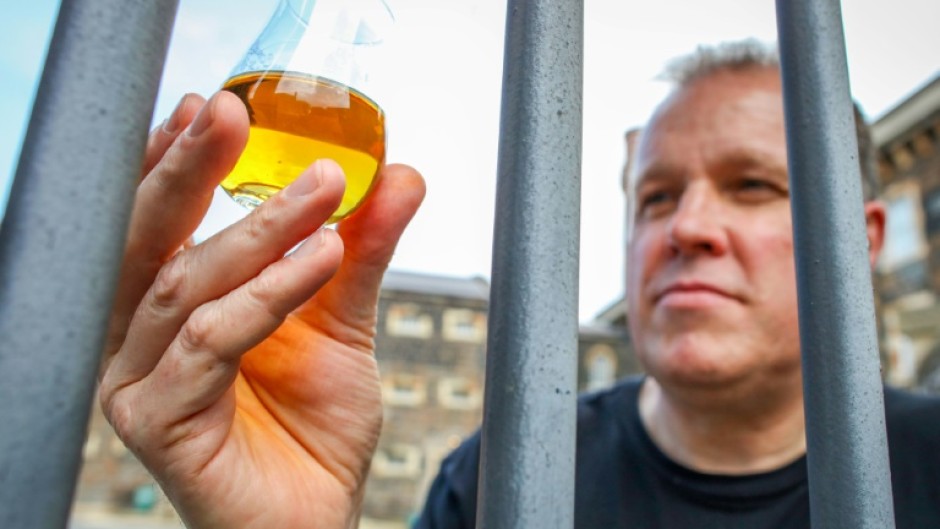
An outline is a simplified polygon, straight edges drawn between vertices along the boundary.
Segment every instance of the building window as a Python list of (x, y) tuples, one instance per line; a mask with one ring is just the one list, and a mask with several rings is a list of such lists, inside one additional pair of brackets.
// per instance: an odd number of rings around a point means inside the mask
[(418, 447), (400, 443), (379, 447), (374, 456), (372, 464), (372, 471), (377, 477), (392, 478), (413, 478), (420, 475), (422, 463), (422, 453)]
[(887, 207), (886, 231), (883, 251), (879, 263), (879, 268), (884, 272), (889, 272), (918, 260), (924, 259), (927, 255), (927, 249), (922, 220), (923, 214), (920, 207), (920, 194), (916, 185), (901, 185), (893, 187), (886, 195)]
[(455, 341), (463, 341), (477, 343), (481, 343), (485, 340), (486, 334), (486, 316), (482, 313), (477, 311), (466, 309), (446, 309), (443, 314), (443, 337), (448, 340)]
[(387, 332), (392, 335), (420, 338), (429, 338), (433, 335), (434, 329), (433, 321), (431, 315), (422, 312), (419, 306), (415, 304), (395, 304), (390, 306), (387, 313), (386, 326)]
[(425, 403), (427, 394), (425, 381), (421, 378), (416, 376), (402, 373), (397, 373), (388, 376), (383, 379), (382, 388), (383, 399), (387, 404), (395, 406), (416, 407)]
[(591, 347), (585, 356), (585, 361), (587, 374), (586, 389), (592, 391), (608, 387), (615, 383), (617, 368), (617, 358), (616, 353), (611, 346), (604, 344), (599, 344)]
[(462, 377), (448, 377), (440, 380), (437, 385), (437, 395), (438, 401), (443, 407), (447, 408), (465, 410), (474, 410), (479, 408), (482, 403), (482, 389), (478, 382)]

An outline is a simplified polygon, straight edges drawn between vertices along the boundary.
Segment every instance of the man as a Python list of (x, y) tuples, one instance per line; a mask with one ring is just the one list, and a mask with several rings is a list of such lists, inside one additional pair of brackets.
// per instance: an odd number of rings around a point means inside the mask
[[(673, 64), (668, 73), (677, 86), (658, 108), (641, 135), (628, 188), (629, 241), (627, 245), (626, 297), (632, 340), (647, 376), (624, 381), (612, 389), (583, 397), (579, 404), (575, 513), (577, 528), (806, 528), (810, 525), (796, 292), (781, 81), (775, 54), (755, 43), (745, 42), (704, 49)], [(940, 425), (940, 402), (887, 391), (886, 400), (897, 527), (904, 528), (940, 527)], [(475, 435), (442, 464), (417, 528), (474, 528), (480, 439)], [(883, 238), (885, 214), (882, 204), (870, 201), (864, 205), (871, 264), (875, 263)], [(873, 175), (866, 174), (866, 199), (872, 199)]]
[[(117, 432), (157, 478), (189, 528), (355, 527), (368, 469), (380, 429), (381, 402), (372, 341), (378, 286), (397, 240), (424, 195), (421, 177), (407, 166), (388, 166), (372, 198), (335, 232), (317, 229), (336, 206), (343, 188), (340, 170), (331, 162), (317, 162), (293, 184), (242, 221), (197, 247), (187, 243), (216, 185), (235, 162), (247, 135), (247, 119), (241, 103), (223, 92), (205, 103), (193, 96), (185, 98), (166, 124), (152, 134), (137, 202), (100, 387), (102, 406)], [(579, 410), (577, 527), (806, 527), (808, 523), (798, 342), (780, 81), (776, 66), (743, 58), (691, 74), (655, 113), (640, 143), (631, 212), (633, 223), (627, 257), (631, 333), (649, 376), (582, 399)], [(913, 458), (937, 453), (937, 403), (888, 393), (889, 423), (899, 528), (940, 526), (937, 457)], [(419, 525), (426, 527), (473, 527), (478, 440), (472, 439), (445, 462)], [(865, 205), (873, 261), (880, 246), (885, 214), (879, 204)], [(285, 258), (284, 253), (306, 239), (300, 249)]]

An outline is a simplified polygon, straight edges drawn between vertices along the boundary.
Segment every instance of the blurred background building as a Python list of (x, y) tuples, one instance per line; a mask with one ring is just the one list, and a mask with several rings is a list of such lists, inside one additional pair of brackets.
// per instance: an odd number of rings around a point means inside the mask
[(887, 206), (887, 230), (884, 250), (876, 269), (876, 281), (883, 320), (882, 324), (887, 361), (885, 370), (888, 383), (940, 393), (940, 306), (936, 303), (940, 289), (940, 138), (940, 75), (938, 75), (872, 124), (872, 134), (877, 153), (881, 190), (880, 196)]
[[(391, 270), (385, 278), (380, 299), (376, 340), (386, 418), (366, 491), (363, 527), (404, 528), (417, 511), (443, 457), (479, 427), (482, 418), (489, 284), (485, 279), (436, 276)], [(940, 285), (940, 75), (871, 124), (882, 187), (880, 195), (888, 210), (886, 245), (874, 277), (881, 318), (885, 361), (884, 372), (888, 383), (923, 391), (940, 392), (940, 308), (937, 303)], [(72, 529), (141, 528), (180, 527), (173, 510), (151, 478), (116, 437), (96, 406), (90, 423), (84, 465), (76, 495)], [(625, 308), (619, 299), (579, 329), (578, 380), (580, 391), (599, 390), (640, 369), (629, 344)], [(636, 131), (626, 133), (628, 173)], [(623, 294), (611, 291), (611, 299)]]

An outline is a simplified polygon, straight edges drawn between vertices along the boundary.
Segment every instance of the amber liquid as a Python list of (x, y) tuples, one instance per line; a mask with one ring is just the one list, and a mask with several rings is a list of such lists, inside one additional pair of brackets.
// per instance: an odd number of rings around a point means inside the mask
[(384, 162), (386, 145), (384, 112), (373, 101), (346, 86), (327, 79), (287, 72), (264, 72), (239, 75), (226, 82), (223, 88), (237, 95), (247, 106), (250, 122), (249, 141), (236, 166), (220, 185), (237, 202), (252, 209), (289, 184), (316, 159), (327, 158), (334, 160), (343, 168), (346, 178), (346, 189), (340, 206), (327, 222), (337, 222), (352, 213), (363, 201), (373, 186), (378, 171)]

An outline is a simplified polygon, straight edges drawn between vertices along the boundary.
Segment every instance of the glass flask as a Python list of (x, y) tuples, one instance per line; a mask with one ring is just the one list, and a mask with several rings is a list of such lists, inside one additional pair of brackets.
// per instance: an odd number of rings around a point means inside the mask
[(383, 42), (394, 21), (391, 11), (384, 0), (280, 0), (272, 17), (222, 87), (239, 97), (247, 107), (250, 121), (249, 142), (232, 172), (220, 184), (230, 197), (246, 208), (252, 209), (286, 186), (314, 161), (321, 158), (331, 158), (343, 168), (347, 181), (342, 203), (326, 223), (335, 223), (351, 214), (367, 197), (385, 160), (386, 142), (385, 113), (369, 95), (372, 80), (369, 74)]

